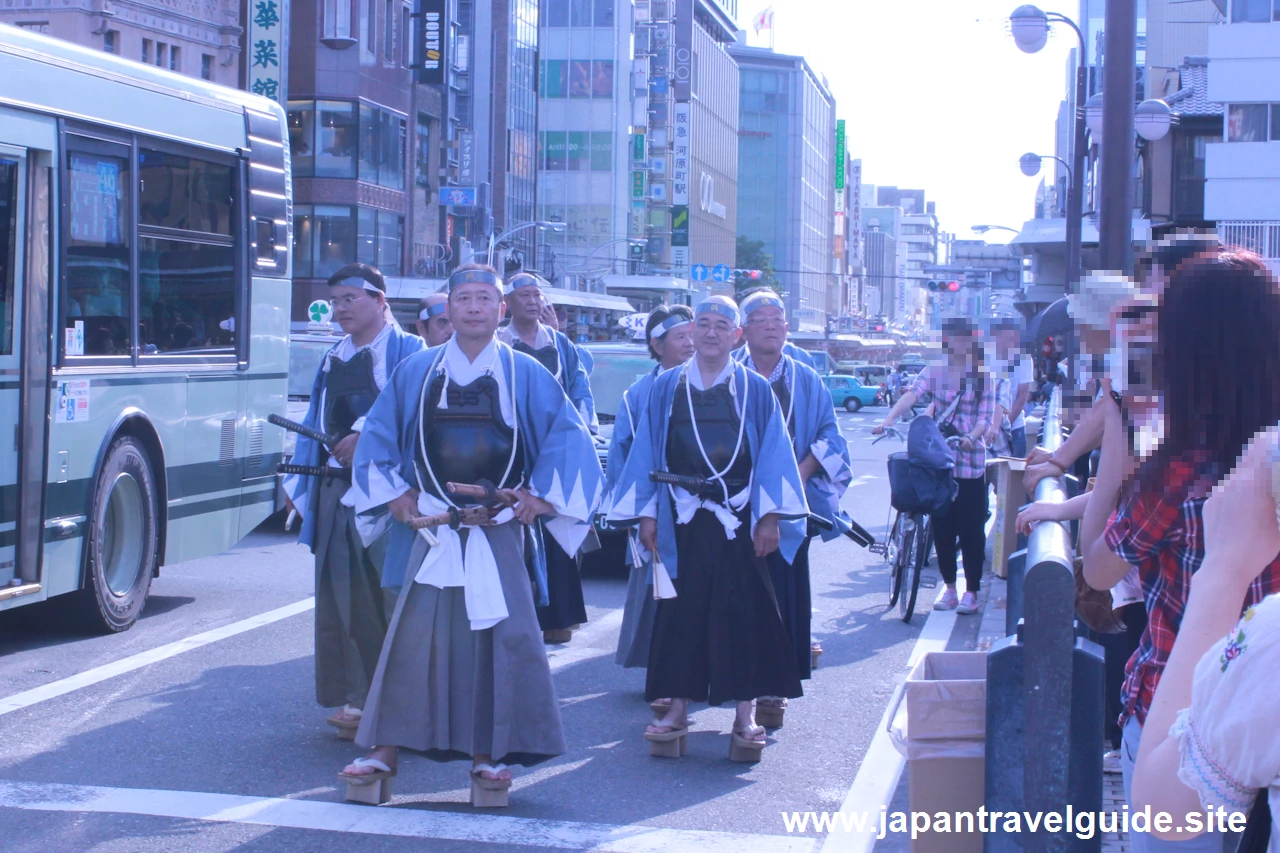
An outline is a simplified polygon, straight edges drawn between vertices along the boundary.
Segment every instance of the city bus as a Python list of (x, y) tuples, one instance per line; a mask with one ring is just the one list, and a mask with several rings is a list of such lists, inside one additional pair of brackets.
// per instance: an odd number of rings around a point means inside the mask
[(284, 112), (272, 101), (0, 24), (0, 611), (67, 595), (88, 626), (114, 633), (134, 625), (160, 567), (225, 551), (272, 513), (283, 435), (265, 419), (286, 408), (290, 306), (291, 182)]

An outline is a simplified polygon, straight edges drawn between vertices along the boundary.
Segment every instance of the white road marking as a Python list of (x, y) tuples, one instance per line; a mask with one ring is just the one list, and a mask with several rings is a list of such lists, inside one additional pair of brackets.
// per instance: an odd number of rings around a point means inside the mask
[(496, 849), (528, 847), (620, 853), (670, 853), (675, 850), (702, 853), (808, 853), (816, 848), (816, 839), (810, 838), (673, 829), (643, 825), (620, 826), (510, 817), (471, 812), (458, 813), (389, 807), (377, 808), (337, 803), (192, 792), (68, 785), (0, 782), (0, 807), (49, 812), (127, 814), (274, 827), (501, 845)]
[(55, 681), (0, 699), (0, 716), (58, 697), (149, 665), (210, 644), (314, 609), (315, 598), (308, 598), (301, 601), (146, 651)]
[[(905, 764), (905, 759), (894, 747), (888, 731), (890, 716), (898, 706), (896, 691), (883, 714), (853, 783), (840, 808), (841, 812), (853, 814), (864, 813), (869, 817), (866, 832), (830, 832), (821, 849), (821, 853), (871, 853), (875, 845), (881, 806), (890, 805)], [(907, 663), (908, 673), (925, 653), (945, 650), (957, 618), (956, 612), (931, 610)], [(963, 586), (962, 575), (958, 585)]]

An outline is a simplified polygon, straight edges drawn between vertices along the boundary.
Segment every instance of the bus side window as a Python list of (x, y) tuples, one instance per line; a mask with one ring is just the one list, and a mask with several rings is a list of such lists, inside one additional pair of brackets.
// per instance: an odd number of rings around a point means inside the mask
[(129, 190), (131, 177), (129, 149), (122, 145), (95, 140), (70, 139), (66, 167), (67, 196), (69, 203), (67, 241), (65, 251), (66, 291), (63, 320), (65, 356), (126, 356), (132, 354), (130, 241), (133, 232)]

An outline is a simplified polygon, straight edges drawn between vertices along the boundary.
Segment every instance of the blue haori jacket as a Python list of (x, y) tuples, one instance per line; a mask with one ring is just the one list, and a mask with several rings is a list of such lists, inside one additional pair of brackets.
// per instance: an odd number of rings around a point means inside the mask
[[(624, 392), (613, 426), (606, 468), (604, 507), (606, 511), (611, 507), (614, 488), (623, 471), (633, 443), (636, 426), (640, 423), (653, 383), (663, 370), (659, 364), (650, 372), (641, 377)], [(625, 560), (629, 565), (640, 565), (639, 560), (648, 561), (648, 552), (638, 543), (632, 530), (628, 535), (628, 545)]]
[[(552, 375), (534, 359), (495, 340), (507, 393), (514, 381), (519, 445), (525, 461), (525, 480), (531, 493), (551, 503), (558, 515), (545, 522), (545, 528), (570, 555), (576, 553), (590, 529), (590, 522), (602, 496), (603, 480), (592, 437), (581, 416)], [(423, 385), (435, 375), (447, 345), (426, 350), (406, 360), (388, 383), (367, 416), (355, 456), (352, 493), (365, 541), (370, 541), (389, 526), (390, 530), (383, 574), (383, 587), (402, 586), (416, 532), (392, 518), (385, 505), (411, 488), (422, 490), (415, 463), (420, 396)], [(541, 588), (545, 591), (545, 558), (535, 551), (534, 566)]]
[[(817, 371), (783, 354), (790, 377), (794, 426), (793, 447), (798, 464), (811, 452), (822, 467), (805, 482), (805, 492), (810, 511), (834, 524), (835, 529), (821, 534), (824, 542), (839, 537), (851, 527), (849, 518), (839, 504), (852, 479), (852, 474), (847, 441), (840, 433), (830, 392)], [(793, 525), (806, 522), (786, 522)]]
[[(592, 434), (598, 433), (599, 427), (589, 376), (594, 367), (594, 360), (575, 344), (564, 334), (543, 324), (542, 328), (551, 334), (556, 346), (561, 370), (560, 382), (564, 392), (577, 410)], [(499, 332), (499, 339), (505, 341), (504, 334), (516, 338), (513, 328), (509, 326)]]
[[(318, 477), (310, 476), (290, 475), (285, 478), (283, 486), (302, 519), (298, 542), (314, 550), (316, 531), (316, 502), (318, 498)], [(422, 338), (404, 331), (397, 324), (390, 324), (390, 332), (385, 353), (387, 384), (402, 360), (426, 348)], [(303, 421), (306, 426), (323, 431), (320, 408), (323, 397), (324, 365), (339, 344), (335, 344), (324, 357), (314, 380), (307, 413)], [(297, 435), (294, 454), (290, 461), (294, 464), (314, 466), (320, 463), (320, 444), (305, 436)]]
[[(618, 524), (634, 524), (641, 516), (656, 517), (659, 556), (672, 579), (678, 575), (672, 488), (649, 480), (651, 471), (666, 470), (666, 438), (673, 405), (688, 405), (683, 395), (675, 396), (679, 381), (696, 359), (683, 367), (666, 371), (654, 378), (625, 465), (615, 484), (608, 520)], [(750, 454), (752, 477), (749, 489), (751, 536), (762, 516), (775, 512), (783, 519), (805, 519), (809, 512), (793, 449), (777, 401), (767, 380), (736, 362), (729, 378), (741, 418), (745, 418), (745, 449)], [(804, 525), (780, 524), (780, 552), (790, 564), (804, 538)]]

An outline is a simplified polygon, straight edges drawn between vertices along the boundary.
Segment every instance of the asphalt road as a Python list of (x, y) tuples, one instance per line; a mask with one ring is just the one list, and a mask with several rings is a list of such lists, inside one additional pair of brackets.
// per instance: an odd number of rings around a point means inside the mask
[[(827, 651), (803, 698), (793, 702), (758, 766), (727, 761), (731, 708), (695, 707), (688, 755), (677, 761), (650, 758), (641, 735), (650, 714), (643, 700), (643, 670), (623, 670), (612, 662), (626, 582), (621, 573), (586, 578), (589, 622), (567, 646), (550, 648), (569, 752), (528, 772), (518, 767), (509, 810), (478, 813), (467, 806), (467, 763), (440, 764), (402, 752), (393, 804), (378, 809), (345, 804), (337, 772), (360, 752), (336, 737), (313, 699), (311, 556), (269, 522), (233, 550), (214, 558), (166, 567), (136, 628), (117, 636), (88, 636), (69, 626), (56, 602), (0, 614), (0, 848), (15, 853), (173, 851), (410, 851), (589, 849), (628, 851), (819, 850), (825, 841), (818, 832), (787, 833), (782, 811), (834, 811), (850, 801), (875, 812), (901, 788), (893, 760), (863, 761), (923, 630), (945, 645), (956, 619), (927, 619), (935, 590), (922, 590), (920, 612), (909, 625), (887, 610), (888, 576), (880, 559), (845, 539), (812, 547), (814, 632)], [(870, 532), (882, 537), (889, 512), (884, 460), (895, 442), (870, 445), (867, 429), (883, 415), (875, 409), (838, 417), (851, 441), (855, 478), (845, 506)]]

